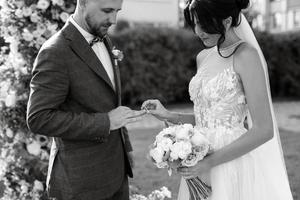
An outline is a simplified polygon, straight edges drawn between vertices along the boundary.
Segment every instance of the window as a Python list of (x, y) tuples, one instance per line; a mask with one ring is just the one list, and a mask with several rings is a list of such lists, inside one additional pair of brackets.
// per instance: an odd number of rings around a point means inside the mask
[(296, 27), (300, 27), (300, 10), (296, 10), (298, 11), (294, 11), (294, 17), (293, 22), (294, 20), (294, 26)]
[(275, 29), (279, 29), (279, 31), (282, 27), (283, 23), (283, 17), (281, 13), (276, 13), (272, 15), (272, 27)]

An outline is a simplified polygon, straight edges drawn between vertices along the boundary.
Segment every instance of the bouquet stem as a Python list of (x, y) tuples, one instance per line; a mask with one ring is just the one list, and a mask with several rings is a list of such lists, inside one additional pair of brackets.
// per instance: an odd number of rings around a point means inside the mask
[(204, 182), (198, 177), (190, 179), (186, 179), (186, 183), (187, 183), (190, 195), (190, 199), (188, 200), (203, 200), (207, 199), (210, 195), (212, 191), (211, 187)]

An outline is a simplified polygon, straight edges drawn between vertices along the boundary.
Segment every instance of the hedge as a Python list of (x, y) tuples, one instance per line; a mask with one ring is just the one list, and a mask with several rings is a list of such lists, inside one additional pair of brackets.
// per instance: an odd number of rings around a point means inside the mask
[[(189, 81), (196, 71), (195, 56), (204, 48), (199, 39), (190, 31), (167, 28), (137, 27), (128, 29), (113, 37), (117, 47), (123, 51), (125, 56), (121, 66), (121, 70), (123, 90), (123, 99), (125, 104), (133, 105), (137, 105), (149, 98), (157, 98), (166, 103), (189, 103), (188, 86)], [(300, 32), (279, 34), (271, 34), (263, 32), (258, 32), (256, 34), (267, 61), (269, 69), (271, 88), (273, 97), (300, 98)]]

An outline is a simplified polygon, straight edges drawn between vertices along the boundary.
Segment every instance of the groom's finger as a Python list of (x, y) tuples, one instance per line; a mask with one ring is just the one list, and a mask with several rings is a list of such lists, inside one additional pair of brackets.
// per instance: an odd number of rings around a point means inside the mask
[(142, 120), (142, 117), (133, 117), (131, 118), (127, 118), (126, 120), (126, 124), (132, 123)]

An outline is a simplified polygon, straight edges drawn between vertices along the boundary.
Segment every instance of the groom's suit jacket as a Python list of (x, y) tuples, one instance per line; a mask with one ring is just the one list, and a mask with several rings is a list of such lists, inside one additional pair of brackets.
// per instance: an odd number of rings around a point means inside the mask
[(31, 90), (27, 110), (27, 120), (28, 126), (33, 133), (45, 135), (54, 138), (52, 145), (48, 171), (49, 191), (50, 195), (60, 200), (71, 194), (83, 200), (92, 200), (109, 197), (119, 189), (123, 180), (126, 175), (132, 177), (132, 173), (128, 158), (126, 153), (132, 150), (126, 129), (124, 128), (110, 132), (110, 125), (109, 118), (107, 113), (121, 104), (121, 94), (119, 70), (112, 57), (111, 50), (112, 46), (108, 37), (103, 40), (109, 52), (114, 70), (116, 88), (114, 88), (102, 64), (85, 39), (71, 22), (67, 22), (65, 26), (42, 46), (35, 61), (30, 84)]

